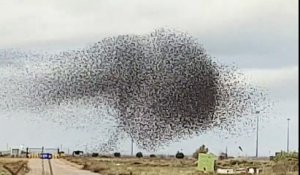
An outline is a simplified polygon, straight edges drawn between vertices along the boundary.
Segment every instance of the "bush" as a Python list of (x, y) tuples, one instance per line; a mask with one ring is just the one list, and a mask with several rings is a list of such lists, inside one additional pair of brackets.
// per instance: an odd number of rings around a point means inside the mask
[(104, 164), (100, 163), (102, 164), (96, 163), (85, 163), (83, 167), (83, 169), (93, 171), (91, 172), (96, 172), (98, 173), (109, 169), (109, 167), (108, 167)]
[(92, 153), (92, 157), (98, 157), (100, 155), (97, 153)]
[(138, 152), (136, 155), (136, 157), (140, 158), (144, 156), (143, 155), (142, 152)]
[(151, 159), (152, 158), (155, 158), (157, 156), (154, 154), (150, 154)]
[(184, 154), (181, 152), (177, 152), (175, 157), (178, 159), (183, 159), (184, 158)]
[(114, 155), (114, 157), (121, 157), (121, 154), (119, 152), (115, 152)]
[(276, 153), (275, 157), (273, 159), (274, 161), (287, 160), (294, 160), (298, 161), (298, 152), (291, 152), (287, 153), (287, 152), (282, 151), (277, 153)]

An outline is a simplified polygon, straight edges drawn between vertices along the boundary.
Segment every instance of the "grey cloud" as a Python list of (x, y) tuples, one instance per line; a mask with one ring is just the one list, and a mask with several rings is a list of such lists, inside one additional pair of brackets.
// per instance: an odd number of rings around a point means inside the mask
[(105, 36), (132, 33), (140, 34), (147, 33), (159, 27), (169, 27), (185, 31), (197, 38), (212, 55), (220, 58), (224, 62), (236, 62), (243, 67), (252, 66), (269, 67), (288, 66), (297, 63), (298, 29), (298, 18), (296, 6), (299, 2), (295, 0), (290, 1), (272, 0), (261, 1), (257, 0), (251, 1), (242, 1), (232, 0), (224, 2), (215, 0), (207, 1), (190, 0), (186, 1), (169, 0), (163, 1), (144, 1), (136, 0), (126, 1), (118, 0), (114, 1), (94, 0), (86, 1), (80, 0), (75, 3), (71, 0), (51, 1), (46, 2), (34, 0), (26, 1), (15, 0), (2, 3), (0, 7), (0, 47), (5, 48), (15, 47), (64, 48), (82, 46), (101, 39)]

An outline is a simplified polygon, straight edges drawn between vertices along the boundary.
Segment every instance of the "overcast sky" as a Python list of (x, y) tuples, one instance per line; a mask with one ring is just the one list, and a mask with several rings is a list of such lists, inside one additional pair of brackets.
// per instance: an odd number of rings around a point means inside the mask
[[(0, 49), (11, 48), (52, 50), (60, 50), (83, 47), (100, 40), (106, 36), (112, 36), (120, 34), (146, 34), (157, 28), (164, 27), (174, 28), (188, 33), (198, 39), (208, 53), (221, 63), (238, 65), (253, 84), (262, 86), (268, 90), (271, 97), (276, 103), (270, 117), (274, 117), (273, 121), (261, 122), (259, 155), (269, 155), (286, 147), (287, 124), (286, 117), (291, 118), (290, 129), (290, 150), (298, 150), (298, 15), (298, 0), (292, 0), (168, 0), (75, 0), (0, 0)], [(0, 114), (0, 150), (5, 149), (7, 144), (17, 147), (21, 144), (36, 146), (46, 144), (50, 146), (56, 146), (62, 144), (66, 148), (74, 148), (75, 142), (88, 142), (87, 138), (92, 133), (81, 133), (75, 130), (65, 131), (63, 127), (52, 126), (47, 123), (37, 123), (24, 120), (20, 120), (19, 116), (14, 116), (7, 118), (5, 114)], [(255, 133), (247, 137), (231, 138), (221, 138), (212, 133), (207, 133), (195, 138), (185, 140), (172, 144), (158, 152), (173, 154), (180, 149), (189, 154), (202, 144), (206, 144), (212, 152), (217, 154), (225, 150), (225, 146), (229, 147), (229, 154), (255, 155)], [(124, 143), (121, 151), (130, 152), (130, 143)], [(237, 148), (241, 145), (244, 149), (244, 153), (239, 153)], [(79, 135), (75, 139), (74, 135)]]

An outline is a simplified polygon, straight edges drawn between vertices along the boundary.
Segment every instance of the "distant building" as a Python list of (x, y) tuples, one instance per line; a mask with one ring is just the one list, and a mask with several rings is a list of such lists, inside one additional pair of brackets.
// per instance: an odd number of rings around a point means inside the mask
[(16, 148), (12, 148), (11, 151), (10, 155), (13, 157), (19, 157), (20, 153), (21, 153), (20, 149)]

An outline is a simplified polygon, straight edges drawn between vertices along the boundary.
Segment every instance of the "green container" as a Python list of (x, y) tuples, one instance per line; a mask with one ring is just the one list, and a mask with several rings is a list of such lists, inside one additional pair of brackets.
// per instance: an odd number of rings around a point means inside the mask
[(214, 154), (209, 154), (199, 153), (198, 160), (198, 170), (205, 172), (214, 172), (215, 170), (215, 166), (216, 156), (212, 155)]

